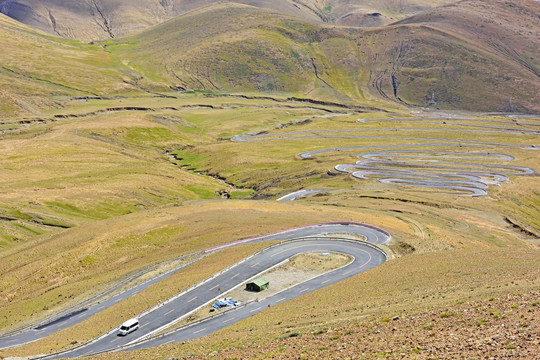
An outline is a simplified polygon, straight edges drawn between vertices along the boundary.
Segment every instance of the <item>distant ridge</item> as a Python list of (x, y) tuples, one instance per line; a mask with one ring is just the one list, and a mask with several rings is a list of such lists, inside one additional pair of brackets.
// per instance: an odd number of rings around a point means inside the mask
[[(250, 5), (209, 0), (199, 2), (189, 10), (188, 3), (171, 1), (159, 5), (187, 13), (127, 37), (116, 38), (116, 20), (107, 20), (113, 39), (87, 44), (40, 33), (4, 16), (0, 16), (0, 34), (4, 39), (6, 51), (0, 53), (0, 80), (3, 114), (38, 114), (44, 108), (60, 106), (63, 96), (114, 96), (126, 91), (138, 91), (151, 94), (179, 89), (235, 93), (252, 93), (289, 96), (341, 103), (345, 105), (378, 107), (384, 104), (407, 108), (456, 109), (497, 112), (540, 113), (540, 3), (528, 0), (504, 1), (467, 0), (430, 9), (385, 26), (366, 28), (331, 25), (301, 9), (306, 3), (281, 1), (303, 17), (253, 6), (264, 1), (244, 1)], [(21, 14), (22, 2), (0, 0), (0, 8)], [(88, 9), (90, 2), (78, 0), (70, 3), (70, 9)], [(118, 11), (121, 1), (96, 0), (96, 4), (107, 4)], [(60, 0), (48, 0), (41, 3), (61, 4)]]
[[(71, 0), (0, 0), (0, 12), (30, 26), (58, 36), (86, 41), (101, 40), (129, 35), (200, 8), (226, 2), (222, 0)], [(456, 0), (437, 0), (433, 1), (411, 0), (402, 1), (392, 0), (270, 0), (230, 0), (229, 3), (243, 4), (263, 9), (268, 9), (309, 21), (352, 26), (381, 26), (433, 7), (456, 2)]]
[(151, 72), (153, 81), (175, 87), (231, 92), (282, 93), (352, 104), (360, 102), (390, 102), (404, 106), (491, 111), (505, 111), (511, 98), (516, 112), (540, 112), (539, 92), (540, 27), (537, 18), (539, 4), (526, 0), (517, 0), (511, 8), (503, 0), (485, 1), (470, 0), (434, 9), (388, 26), (369, 29), (331, 26), (304, 21), (294, 17), (241, 5), (223, 4), (200, 9), (133, 36), (106, 43), (107, 49), (137, 69)]

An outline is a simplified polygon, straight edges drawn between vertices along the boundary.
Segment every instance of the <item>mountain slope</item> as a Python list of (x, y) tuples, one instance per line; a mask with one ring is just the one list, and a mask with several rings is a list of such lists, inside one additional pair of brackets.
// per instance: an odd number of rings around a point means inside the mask
[[(493, 1), (483, 11), (484, 1), (465, 1), (455, 5), (443, 7), (389, 26), (372, 29), (345, 28), (304, 22), (296, 18), (252, 7), (228, 4), (209, 7), (192, 12), (132, 37), (104, 43), (108, 51), (153, 81), (174, 87), (217, 91), (283, 93), (349, 103), (386, 101), (408, 106), (428, 106), (451, 109), (536, 112), (540, 111), (537, 95), (540, 91), (536, 59), (540, 58), (539, 26), (534, 21), (536, 4), (523, 0), (510, 7), (503, 1)], [(510, 36), (516, 47), (500, 47), (495, 39)], [(515, 13), (518, 3), (522, 12)], [(519, 26), (515, 24), (518, 17), (522, 20)], [(494, 21), (500, 21), (496, 26), (489, 26)]]
[(128, 91), (135, 91), (134, 87), (128, 84), (135, 76), (129, 73), (126, 68), (119, 64), (106, 52), (102, 48), (57, 38), (36, 31), (0, 14), (0, 36), (3, 40), (3, 50), (0, 55), (0, 113), (5, 116), (37, 114), (51, 107), (58, 107), (62, 98), (76, 96), (94, 96), (106, 94), (111, 95)]
[[(163, 22), (172, 18), (215, 3), (220, 3), (220, 0), (201, 0), (197, 1), (183, 0), (151, 0), (147, 1), (117, 0), (75, 0), (67, 2), (62, 0), (0, 0), (0, 12), (24, 23), (50, 33), (63, 37), (89, 41), (99, 39), (113, 38), (130, 34)], [(315, 15), (307, 14), (287, 0), (268, 1), (258, 0), (245, 0), (236, 2), (251, 4), (258, 7), (273, 9), (296, 16), (317, 19)]]
[(341, 25), (367, 27), (382, 26), (436, 7), (457, 2), (457, 0), (431, 0), (433, 1), (411, 0), (406, 1), (400, 0), (298, 0), (293, 0), (294, 3), (318, 16), (323, 22)]
[[(26, 24), (58, 36), (86, 41), (119, 37), (129, 35), (178, 16), (210, 5), (222, 3), (222, 0), (135, 0), (72, 0), (67, 2), (62, 0), (0, 0), (0, 12)], [(232, 3), (249, 5), (259, 8), (268, 9), (314, 22), (323, 22), (356, 26), (377, 26), (384, 25), (433, 7), (455, 2), (457, 0), (439, 0), (435, 1), (415, 0), (386, 0), (382, 1), (368, 0), (274, 0), (270, 1), (260, 0), (231, 0)]]
[(348, 83), (336, 91), (332, 85), (322, 78), (325, 65), (329, 60), (319, 42), (324, 38), (332, 38), (343, 44), (335, 55), (346, 58), (349, 53), (354, 66), (343, 68), (341, 73), (333, 63), (326, 67), (346, 78), (358, 79), (361, 68), (358, 62), (357, 47), (339, 30), (326, 29), (283, 15), (246, 6), (228, 4), (209, 7), (183, 16), (138, 35), (117, 41), (105, 43), (107, 50), (153, 80), (168, 83), (176, 87), (233, 92), (273, 92), (304, 95), (308, 94), (346, 101), (359, 97), (358, 89)]
[(426, 94), (426, 104), (431, 101), (430, 92), (436, 101), (460, 103), (463, 108), (475, 108), (496, 111), (539, 111), (540, 77), (540, 3), (526, 0), (520, 0), (510, 3), (500, 0), (487, 2), (478, 0), (462, 1), (456, 5), (441, 7), (396, 23), (398, 29), (403, 28), (412, 33), (414, 38), (425, 39), (419, 44), (413, 45), (399, 74), (401, 85), (408, 98), (416, 103), (420, 102), (422, 93)]
[(511, 5), (501, 0), (490, 1), (468, 0), (433, 9), (387, 26), (369, 29), (328, 25), (305, 21), (297, 17), (253, 6), (227, 3), (201, 8), (132, 36), (91, 45), (61, 39), (34, 31), (4, 16), (0, 16), (0, 32), (5, 41), (6, 51), (0, 55), (1, 110), (6, 115), (37, 114), (41, 110), (57, 106), (60, 98), (67, 96), (109, 96), (127, 91), (143, 90), (149, 92), (178, 89), (232, 92), (253, 92), (289, 95), (346, 103), (379, 106), (381, 102), (406, 106), (489, 111), (540, 112), (540, 62), (540, 28), (538, 20), (540, 3), (526, 0), (515, 1)]

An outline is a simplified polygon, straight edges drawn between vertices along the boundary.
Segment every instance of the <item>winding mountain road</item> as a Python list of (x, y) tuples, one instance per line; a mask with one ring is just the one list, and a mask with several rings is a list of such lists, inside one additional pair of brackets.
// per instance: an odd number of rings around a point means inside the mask
[(381, 250), (353, 241), (336, 238), (319, 239), (295, 241), (287, 243), (265, 250), (245, 263), (246, 271), (255, 266), (259, 266), (261, 261), (272, 261), (264, 266), (270, 266), (303, 252), (327, 251), (345, 253), (354, 257), (353, 261), (344, 267), (334, 270), (282, 291), (261, 301), (252, 302), (241, 308), (226, 312), (220, 315), (168, 333), (145, 342), (130, 346), (125, 349), (139, 349), (174, 342), (184, 341), (204, 336), (256, 314), (271, 306), (277, 305), (286, 301), (300, 296), (337, 282), (372, 268), (386, 261), (386, 256)]
[[(540, 122), (535, 122), (534, 116), (525, 121), (514, 121), (483, 119), (404, 118), (362, 119), (356, 120), (360, 127), (369, 122), (397, 123), (402, 127), (333, 129), (319, 129), (283, 132), (239, 135), (232, 139), (237, 142), (296, 141), (307, 139), (342, 139), (356, 141), (361, 144), (355, 146), (337, 147), (303, 152), (297, 155), (302, 159), (319, 159), (330, 156), (344, 156), (357, 157), (362, 159), (353, 163), (336, 165), (335, 170), (344, 173), (349, 173), (357, 179), (374, 179), (382, 183), (434, 189), (445, 195), (472, 197), (488, 195), (488, 185), (496, 185), (509, 180), (509, 176), (527, 176), (536, 174), (536, 170), (526, 167), (508, 165), (507, 163), (516, 159), (512, 156), (498, 152), (505, 148), (525, 151), (540, 150), (540, 146), (506, 142), (507, 143), (463, 139), (461, 134), (477, 135), (481, 138), (488, 133), (498, 138), (503, 134), (516, 138), (521, 136), (536, 137), (540, 134)], [(279, 201), (290, 200), (316, 193), (328, 191), (327, 189), (301, 189), (280, 197)], [(408, 127), (407, 122), (415, 123), (420, 122), (443, 126), (427, 128)], [(455, 135), (439, 138), (421, 135), (435, 132)]]
[[(166, 342), (181, 341), (203, 336), (262, 311), (266, 308), (334, 283), (376, 266), (386, 261), (386, 254), (375, 245), (386, 244), (391, 238), (390, 234), (370, 225), (351, 223), (328, 223), (297, 228), (263, 236), (246, 239), (205, 250), (208, 254), (224, 248), (247, 243), (280, 240), (284, 240), (259, 252), (206, 280), (152, 308), (139, 315), (140, 329), (124, 337), (118, 336), (117, 328), (88, 343), (66, 352), (46, 356), (46, 358), (77, 357), (121, 349), (129, 349), (155, 346)], [(258, 276), (269, 269), (298, 254), (312, 251), (337, 252), (351, 255), (355, 259), (344, 267), (324, 274), (256, 303), (252, 303), (221, 315), (163, 335), (155, 336), (195, 311), (215, 300), (231, 289), (243, 285), (247, 281)], [(23, 339), (33, 341), (61, 329), (71, 326), (104, 309), (141, 291), (136, 286), (113, 297), (111, 302), (103, 301), (98, 309), (80, 311), (65, 319), (57, 319), (49, 323), (16, 334), (18, 340)], [(0, 348), (13, 347), (13, 337), (0, 338)], [(364, 237), (364, 242), (342, 238), (344, 233)], [(162, 274), (156, 281), (164, 279)]]

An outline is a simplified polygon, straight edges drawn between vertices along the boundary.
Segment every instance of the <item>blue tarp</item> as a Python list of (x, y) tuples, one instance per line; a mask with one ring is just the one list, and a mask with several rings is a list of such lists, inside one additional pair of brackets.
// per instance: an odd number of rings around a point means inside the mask
[(240, 304), (238, 301), (234, 300), (231, 298), (222, 298), (224, 299), (220, 299), (212, 306), (216, 309), (219, 309), (225, 307), (232, 307), (240, 305)]

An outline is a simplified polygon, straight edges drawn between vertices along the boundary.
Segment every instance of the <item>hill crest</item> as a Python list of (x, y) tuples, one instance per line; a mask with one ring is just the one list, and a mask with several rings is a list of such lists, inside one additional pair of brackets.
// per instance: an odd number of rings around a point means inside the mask
[(68, 2), (60, 0), (0, 0), (0, 12), (30, 26), (58, 36), (85, 41), (93, 41), (130, 35), (194, 10), (221, 3), (232, 3), (249, 5), (257, 8), (271, 10), (312, 22), (365, 27), (382, 26), (415, 14), (433, 7), (456, 2), (456, 0), (439, 0), (430, 2), (419, 0), (363, 0), (359, 1), (343, 0), (274, 0), (270, 1), (258, 0), (201, 0), (197, 1), (183, 0), (73, 0)]

